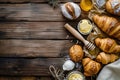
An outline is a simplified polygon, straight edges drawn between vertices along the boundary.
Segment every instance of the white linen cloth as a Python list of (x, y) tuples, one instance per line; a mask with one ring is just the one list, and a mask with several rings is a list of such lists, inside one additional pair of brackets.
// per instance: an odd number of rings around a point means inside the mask
[(97, 78), (97, 80), (120, 80), (120, 59), (118, 59), (118, 60), (105, 66), (104, 67), (99, 74)]

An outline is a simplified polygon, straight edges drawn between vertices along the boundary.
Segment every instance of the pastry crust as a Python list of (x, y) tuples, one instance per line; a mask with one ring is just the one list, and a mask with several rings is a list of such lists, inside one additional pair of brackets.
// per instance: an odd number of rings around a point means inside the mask
[(120, 22), (116, 19), (114, 17), (110, 17), (105, 15), (101, 15), (101, 16), (96, 14), (96, 15), (93, 16), (93, 20), (96, 25), (104, 32), (108, 34), (110, 36), (118, 39), (119, 41), (120, 39)]
[(103, 64), (107, 64), (111, 62), (113, 62), (119, 58), (117, 55), (113, 54), (107, 54), (104, 52), (103, 52), (99, 53), (100, 54), (96, 57), (96, 61), (101, 62)]
[(70, 48), (69, 52), (70, 58), (75, 62), (80, 62), (78, 61), (82, 60), (84, 54), (81, 46), (77, 45), (74, 45)]
[(84, 58), (82, 61), (83, 66), (84, 70), (84, 75), (87, 76), (92, 76), (98, 73), (101, 68), (101, 64), (97, 62), (92, 60), (93, 59), (88, 58)]
[(95, 44), (103, 51), (107, 53), (119, 53), (120, 51), (120, 45), (119, 45), (115, 42), (116, 41), (110, 38), (96, 38), (95, 40)]
[(108, 0), (106, 3), (106, 8), (107, 12), (111, 13), (112, 14), (120, 16), (120, 0)]

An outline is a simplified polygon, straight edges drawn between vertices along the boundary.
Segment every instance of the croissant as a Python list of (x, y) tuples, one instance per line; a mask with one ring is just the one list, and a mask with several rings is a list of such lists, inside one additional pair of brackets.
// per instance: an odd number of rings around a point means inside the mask
[(111, 62), (113, 62), (118, 59), (118, 56), (114, 54), (107, 54), (103, 52), (102, 52), (96, 57), (96, 61), (101, 62), (103, 64), (107, 64)]
[(118, 20), (113, 17), (109, 17), (104, 15), (105, 16), (100, 16), (96, 14), (96, 15), (93, 16), (93, 20), (98, 27), (104, 32), (108, 34), (108, 35), (118, 39), (119, 41), (120, 39), (120, 22), (118, 22)]
[(106, 3), (105, 7), (107, 11), (108, 12), (112, 14), (120, 16), (120, 0), (108, 0)]
[(101, 68), (101, 64), (97, 62), (92, 60), (93, 59), (88, 58), (84, 58), (82, 61), (83, 66), (84, 70), (84, 75), (87, 76), (92, 76), (98, 73)]
[(119, 53), (120, 51), (120, 45), (119, 45), (115, 42), (116, 41), (110, 38), (102, 38), (104, 39), (100, 38), (96, 38), (95, 40), (95, 44), (103, 51), (107, 53)]

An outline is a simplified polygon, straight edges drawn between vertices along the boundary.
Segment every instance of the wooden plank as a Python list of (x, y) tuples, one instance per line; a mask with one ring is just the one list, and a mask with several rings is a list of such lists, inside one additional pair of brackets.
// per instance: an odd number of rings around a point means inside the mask
[(0, 57), (62, 57), (62, 55), (68, 54), (68, 49), (74, 44), (69, 41), (71, 40), (0, 40)]
[(53, 78), (49, 77), (41, 77), (37, 80), (53, 80)]
[[(43, 3), (44, 1), (44, 3), (49, 1), (48, 0), (0, 0), (1, 3), (19, 3), (32, 2), (36, 2)], [(80, 0), (59, 0), (59, 2), (66, 2), (71, 1), (76, 2), (80, 2)]]
[[(51, 5), (45, 4), (39, 4), (33, 3), (29, 3), (27, 4), (0, 4), (0, 20), (3, 21), (56, 21), (54, 22), (59, 21), (68, 21), (67, 19), (63, 17), (61, 12), (60, 8), (53, 9), (53, 8), (49, 6)], [(87, 15), (88, 13), (82, 11), (81, 17), (75, 21), (79, 20), (77, 21), (81, 20), (79, 19), (87, 18)]]
[[(0, 80), (37, 80), (37, 77), (10, 77), (6, 76), (8, 77), (0, 77)], [(50, 80), (49, 78), (48, 80)]]
[[(68, 38), (67, 39), (73, 39), (73, 38), (70, 34), (64, 27), (65, 22), (4, 22), (0, 23), (0, 39), (66, 39), (66, 38), (67, 35), (69, 35), (71, 36)], [(77, 26), (77, 23), (74, 23), (74, 24), (70, 22), (68, 22), (74, 26), (74, 27)]]
[(34, 77), (30, 76), (26, 77), (11, 77), (5, 76), (7, 77), (1, 76), (0, 75), (0, 80), (54, 80), (50, 77), (45, 76), (47, 77)]
[[(52, 77), (46, 77), (48, 76), (44, 77), (11, 77), (5, 76), (7, 77), (0, 77), (0, 80), (56, 80)], [(86, 80), (91, 80), (91, 77), (87, 77)], [(92, 79), (95, 80), (97, 79)]]
[(17, 58), (0, 58), (0, 75), (7, 76), (49, 76), (51, 75), (49, 71), (49, 66), (52, 65), (56, 66), (57, 67), (61, 68), (61, 66), (64, 62), (64, 59), (62, 58), (37, 58), (33, 59)]

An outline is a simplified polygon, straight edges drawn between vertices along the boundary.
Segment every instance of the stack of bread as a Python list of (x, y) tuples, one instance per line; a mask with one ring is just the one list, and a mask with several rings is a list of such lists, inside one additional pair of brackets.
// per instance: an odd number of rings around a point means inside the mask
[[(106, 64), (116, 61), (119, 57), (118, 58), (118, 53), (120, 53), (120, 45), (115, 41), (118, 40), (119, 42), (120, 38), (120, 24), (119, 20), (113, 17), (112, 17), (105, 15), (94, 14), (92, 17), (93, 22), (97, 25), (98, 29), (99, 27), (101, 31), (102, 31), (108, 35), (108, 37), (104, 38), (99, 38), (99, 37), (94, 40), (94, 41), (96, 45), (101, 51), (94, 60), (90, 59), (92, 58), (84, 57), (84, 53), (82, 47), (79, 45), (74, 45), (70, 48), (69, 53), (71, 60), (73, 60), (75, 62), (79, 62), (81, 61), (83, 65), (84, 71), (84, 75), (87, 76), (92, 76), (98, 73), (102, 67), (102, 64)], [(112, 2), (114, 3), (114, 1), (117, 2), (114, 0), (108, 0), (106, 4), (106, 10), (112, 14), (114, 14), (118, 16), (120, 15), (120, 0), (118, 0), (118, 1), (117, 8), (116, 6), (113, 10), (112, 4), (108, 4)], [(114, 12), (117, 11), (116, 13)]]

